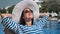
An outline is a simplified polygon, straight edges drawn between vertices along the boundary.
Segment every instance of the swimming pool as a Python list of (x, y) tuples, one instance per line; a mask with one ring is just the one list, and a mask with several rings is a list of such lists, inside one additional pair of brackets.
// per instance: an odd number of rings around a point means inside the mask
[(1, 23), (2, 19), (0, 17), (0, 34), (4, 34), (4, 28)]
[(59, 22), (56, 20), (50, 20), (49, 23), (46, 24), (44, 29), (44, 33), (47, 34), (60, 34), (60, 22)]

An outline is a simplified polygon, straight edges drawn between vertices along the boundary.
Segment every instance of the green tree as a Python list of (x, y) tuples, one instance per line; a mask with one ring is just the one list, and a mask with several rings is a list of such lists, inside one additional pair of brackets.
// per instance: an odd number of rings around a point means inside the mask
[(8, 13), (12, 13), (12, 11), (15, 5), (14, 5), (10, 7), (6, 10), (10, 12)]
[(6, 13), (6, 9), (4, 8), (2, 9), (0, 9), (1, 13)]
[(57, 2), (55, 0), (53, 1), (48, 1), (50, 2), (46, 1), (43, 1), (41, 4), (41, 11), (43, 12), (47, 12), (48, 10), (51, 14), (52, 11), (57, 13), (57, 15), (60, 10), (60, 7), (59, 9), (60, 5), (58, 6)]
[(44, 2), (41, 3), (41, 12), (47, 12), (48, 10), (48, 3), (44, 1)]

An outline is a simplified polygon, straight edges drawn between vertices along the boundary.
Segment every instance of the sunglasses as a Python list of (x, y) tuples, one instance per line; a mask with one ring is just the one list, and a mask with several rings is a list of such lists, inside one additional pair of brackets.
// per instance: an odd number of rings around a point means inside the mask
[(24, 13), (32, 13), (32, 11), (30, 10), (25, 10)]

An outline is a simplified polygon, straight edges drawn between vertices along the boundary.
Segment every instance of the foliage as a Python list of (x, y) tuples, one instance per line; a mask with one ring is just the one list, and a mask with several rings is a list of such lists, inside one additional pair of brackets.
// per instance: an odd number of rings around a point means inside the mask
[(0, 9), (0, 13), (6, 13), (8, 10), (8, 13), (12, 13), (12, 11), (15, 5), (12, 6), (7, 9), (4, 8)]
[(10, 13), (12, 13), (12, 11), (15, 5), (12, 6), (7, 9), (9, 12)]
[(4, 8), (2, 9), (0, 9), (0, 13), (6, 13), (6, 9)]
[(57, 13), (57, 15), (60, 10), (60, 5), (58, 5), (56, 1), (52, 1), (48, 2), (44, 1), (41, 3), (41, 12), (47, 12), (47, 11), (51, 13), (52, 11)]

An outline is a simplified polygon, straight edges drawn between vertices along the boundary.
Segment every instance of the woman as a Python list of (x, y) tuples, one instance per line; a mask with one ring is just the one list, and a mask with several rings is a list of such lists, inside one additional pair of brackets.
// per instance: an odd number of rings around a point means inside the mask
[[(41, 20), (37, 21), (37, 19), (39, 15), (39, 8), (38, 8), (38, 5), (34, 2), (32, 0), (24, 0), (16, 5), (15, 8), (13, 9), (13, 13), (12, 13), (12, 19), (9, 18), (10, 17), (9, 15), (4, 15), (2, 14), (1, 16), (2, 16), (3, 20), (2, 23), (4, 26), (13, 31), (13, 32), (17, 34), (43, 34), (43, 29), (42, 29), (46, 22), (47, 23), (48, 21), (47, 21), (48, 16), (43, 17)], [(26, 8), (28, 6), (28, 8)], [(6, 16), (8, 16), (7, 18)], [(22, 16), (20, 17), (20, 16)], [(20, 8), (19, 8), (20, 7)], [(24, 9), (24, 10), (23, 9)], [(23, 11), (23, 12), (22, 12)], [(19, 24), (18, 24), (19, 23)]]
[(20, 22), (19, 23), (21, 24), (16, 23), (11, 19), (8, 17), (4, 17), (9, 15), (1, 15), (3, 19), (2, 22), (3, 25), (17, 34), (44, 34), (43, 31), (43, 27), (45, 24), (45, 23), (49, 22), (47, 21), (48, 17), (48, 16), (43, 17), (43, 18), (38, 20), (38, 21), (33, 22), (34, 19), (32, 18), (34, 17), (33, 12), (31, 9), (27, 8), (25, 8), (22, 13), (21, 15)]

